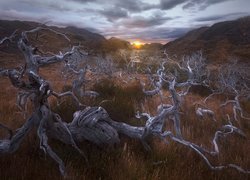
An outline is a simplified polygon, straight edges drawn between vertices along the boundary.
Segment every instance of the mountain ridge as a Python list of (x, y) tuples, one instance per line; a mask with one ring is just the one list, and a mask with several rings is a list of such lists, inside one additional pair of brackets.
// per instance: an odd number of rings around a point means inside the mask
[[(103, 53), (112, 51), (116, 51), (123, 48), (130, 48), (130, 43), (126, 41), (121, 39), (115, 38), (106, 39), (103, 35), (89, 31), (89, 30), (72, 26), (63, 27), (49, 26), (35, 22), (27, 21), (20, 21), (16, 20), (12, 21), (6, 20), (0, 20), (0, 39), (9, 35), (16, 30), (19, 32), (30, 30), (37, 27), (41, 27), (50, 28), (59, 32), (63, 33), (69, 37), (71, 45), (77, 45), (79, 44), (84, 47), (85, 50), (91, 53)], [(55, 34), (45, 31), (42, 38), (46, 43), (42, 43), (41, 46), (45, 46), (47, 42), (56, 50), (68, 47), (67, 45), (64, 38), (55, 37)], [(16, 51), (13, 47), (11, 51)]]
[(210, 62), (219, 62), (226, 61), (232, 57), (238, 58), (242, 61), (248, 61), (250, 58), (250, 16), (248, 16), (235, 20), (216, 23), (209, 27), (203, 27), (190, 31), (183, 36), (179, 38), (164, 45), (163, 48), (171, 55), (183, 56), (184, 55), (189, 55), (195, 51), (202, 50), (207, 57)]
[[(209, 62), (213, 62), (218, 63), (225, 62), (232, 57), (237, 57), (242, 61), (249, 62), (250, 56), (250, 16), (248, 16), (235, 20), (216, 23), (209, 27), (201, 27), (190, 31), (183, 36), (162, 46), (157, 43), (147, 44), (140, 48), (145, 50), (166, 49), (170, 55), (176, 55), (179, 59), (184, 55), (189, 55), (196, 51), (202, 50), (205, 56), (208, 58)], [(100, 34), (92, 32), (86, 29), (70, 26), (62, 28), (63, 27), (48, 26), (34, 22), (24, 21), (14, 21), (0, 20), (0, 37), (8, 36), (17, 29), (20, 31), (31, 29), (40, 26), (54, 29), (66, 34), (71, 40), (70, 45), (76, 45), (81, 44), (88, 52), (96, 54), (101, 53), (107, 53), (115, 51), (119, 49), (131, 49), (133, 48), (128, 41), (114, 37), (107, 39)], [(65, 39), (56, 37), (53, 33), (46, 32), (44, 37), (42, 37), (42, 42), (38, 42), (37, 45), (46, 49), (48, 43), (53, 47), (46, 50), (53, 50), (57, 52), (62, 49), (68, 47), (68, 45)], [(11, 49), (6, 48), (6, 51), (19, 51), (14, 47)], [(4, 52), (4, 49), (0, 50)]]

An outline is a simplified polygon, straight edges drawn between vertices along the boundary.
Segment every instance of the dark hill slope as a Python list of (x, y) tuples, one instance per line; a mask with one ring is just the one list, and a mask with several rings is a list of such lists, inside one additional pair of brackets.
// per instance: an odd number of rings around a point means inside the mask
[[(73, 45), (81, 44), (83, 48), (90, 53), (96, 54), (99, 53), (107, 53), (115, 51), (119, 49), (131, 49), (130, 43), (124, 40), (113, 37), (109, 39), (105, 39), (105, 37), (97, 33), (94, 33), (82, 28), (79, 28), (71, 26), (62, 28), (51, 26), (49, 28), (56, 30), (63, 33), (67, 35), (71, 41), (69, 42), (65, 41), (65, 39), (54, 34), (48, 31), (39, 32), (38, 40), (34, 40), (34, 44), (41, 48), (45, 51), (58, 51)], [(14, 21), (0, 20), (0, 39), (4, 37), (9, 35), (17, 29), (19, 33), (25, 30), (29, 30), (33, 28), (41, 26), (44, 27), (49, 27), (35, 22), (21, 21)], [(16, 53), (18, 51), (16, 45), (10, 44), (12, 48), (8, 47), (1, 47), (1, 51)], [(33, 35), (34, 39), (37, 35)]]
[[(78, 28), (72, 27), (61, 28), (50, 26), (49, 28), (53, 29), (66, 34), (69, 38), (72, 41), (68, 42), (64, 39), (65, 38), (59, 37), (49, 31), (47, 31), (39, 32), (40, 36), (38, 36), (37, 44), (39, 47), (43, 47), (43, 50), (46, 50), (46, 47), (49, 43), (49, 50), (51, 51), (56, 50), (60, 50), (67, 47), (78, 44), (81, 44), (86, 50), (90, 50), (95, 52), (102, 51), (103, 45), (105, 41), (107, 41), (102, 35), (95, 33), (93, 33), (85, 29)], [(0, 20), (0, 39), (3, 37), (10, 35), (13, 31), (18, 30), (18, 32), (20, 32), (24, 30), (29, 30), (33, 28), (41, 26), (43, 27), (47, 27), (47, 26), (39, 24), (39, 23), (23, 21), (12, 21)]]
[(204, 27), (190, 31), (186, 35), (167, 44), (163, 46), (171, 55), (175, 54), (181, 56), (186, 54), (190, 54), (198, 50), (203, 50), (208, 59), (212, 62), (220, 62), (228, 60), (228, 58), (232, 57), (236, 57), (243, 61), (249, 61), (250, 57), (250, 17), (246, 17), (236, 20), (217, 23), (210, 27)]

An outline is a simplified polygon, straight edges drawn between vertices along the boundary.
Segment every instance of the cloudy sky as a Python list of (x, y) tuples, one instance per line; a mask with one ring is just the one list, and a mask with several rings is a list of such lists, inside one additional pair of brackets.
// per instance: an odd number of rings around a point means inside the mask
[(211, 25), (216, 22), (235, 19), (244, 16), (250, 15), (250, 0), (0, 0), (0, 19), (17, 20), (25, 20), (36, 21), (50, 25), (65, 26), (75, 26), (85, 28), (103, 35), (108, 38), (113, 36), (125, 39), (131, 42), (137, 40), (144, 42), (159, 42), (164, 43), (181, 36), (191, 29)]

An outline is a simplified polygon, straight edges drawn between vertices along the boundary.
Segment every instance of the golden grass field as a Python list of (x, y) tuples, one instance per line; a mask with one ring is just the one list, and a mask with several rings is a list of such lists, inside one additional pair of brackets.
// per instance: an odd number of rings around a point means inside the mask
[[(51, 140), (49, 142), (53, 149), (62, 159), (65, 163), (67, 176), (65, 179), (138, 179), (142, 180), (153, 179), (216, 179), (220, 180), (237, 179), (249, 179), (249, 175), (242, 174), (232, 169), (217, 171), (211, 171), (202, 159), (193, 151), (179, 144), (170, 141), (166, 144), (154, 138), (151, 143), (152, 151), (147, 152), (139, 141), (122, 136), (120, 144), (113, 147), (108, 147), (100, 148), (88, 142), (84, 142), (79, 145), (89, 159), (89, 164), (72, 148), (59, 142)], [(5, 155), (0, 155), (0, 179), (3, 180), (21, 179), (25, 180), (32, 179), (64, 179), (60, 174), (56, 163), (43, 153), (39, 148), (39, 140), (34, 129), (23, 142), (17, 152), (13, 154)], [(121, 79), (115, 80), (105, 80), (106, 84), (112, 84), (111, 88), (105, 87), (105, 83), (93, 87), (96, 91), (101, 90), (101, 97), (95, 100), (91, 99), (85, 99), (85, 103), (91, 105), (98, 105), (102, 98), (111, 99), (116, 99), (102, 105), (104, 106), (114, 120), (127, 122), (133, 124), (143, 124), (143, 120), (136, 120), (133, 116), (136, 110), (140, 107), (140, 102), (144, 103), (144, 109), (154, 114), (159, 101), (156, 97), (146, 98), (140, 94), (139, 86), (135, 81), (129, 85), (116, 85)], [(218, 107), (225, 99), (221, 96), (210, 99), (207, 104), (209, 108), (215, 111), (217, 123), (208, 118), (203, 120), (198, 119), (195, 114), (195, 110), (192, 104), (203, 99), (200, 95), (191, 93), (184, 98), (181, 110), (181, 128), (184, 138), (209, 149), (212, 148), (212, 141), (215, 131), (227, 122), (225, 114), (233, 114), (230, 105), (222, 110)], [(229, 163), (234, 163), (241, 166), (246, 169), (250, 169), (250, 159), (249, 155), (250, 145), (250, 122), (241, 118), (235, 125), (240, 128), (247, 134), (247, 138), (244, 139), (236, 135), (230, 135), (225, 138), (220, 138), (219, 145), (221, 151), (220, 155), (213, 158), (209, 158), (214, 165), (221, 165)], [(22, 114), (15, 104), (17, 91), (11, 84), (7, 78), (1, 76), (0, 81), (0, 121), (14, 130), (20, 127), (25, 121)], [(53, 88), (57, 91), (61, 91), (64, 85), (62, 78), (60, 76), (60, 66), (56, 65), (52, 65), (41, 71), (42, 76), (51, 82)], [(56, 111), (67, 121), (71, 121), (72, 114), (75, 109), (69, 99), (59, 107), (55, 107), (55, 102), (51, 98), (51, 107)], [(250, 102), (242, 102), (245, 110), (246, 114), (250, 114)], [(172, 123), (168, 122), (165, 127), (172, 129)], [(1, 133), (1, 138), (4, 138), (5, 133)], [(29, 104), (29, 112), (32, 108)]]

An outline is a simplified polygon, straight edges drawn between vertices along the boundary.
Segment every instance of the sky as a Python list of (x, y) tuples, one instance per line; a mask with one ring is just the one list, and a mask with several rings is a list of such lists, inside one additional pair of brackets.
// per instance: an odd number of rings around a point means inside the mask
[(122, 38), (131, 42), (136, 41), (140, 41), (146, 43), (156, 42), (165, 43), (182, 36), (187, 32), (193, 29), (203, 26), (210, 26), (217, 22), (236, 19), (241, 17), (250, 15), (250, 0), (0, 0), (0, 19), (11, 20), (23, 20), (34, 21), (62, 27), (70, 26), (74, 26), (87, 29), (93, 32), (99, 33), (103, 35), (107, 38), (114, 37)]

